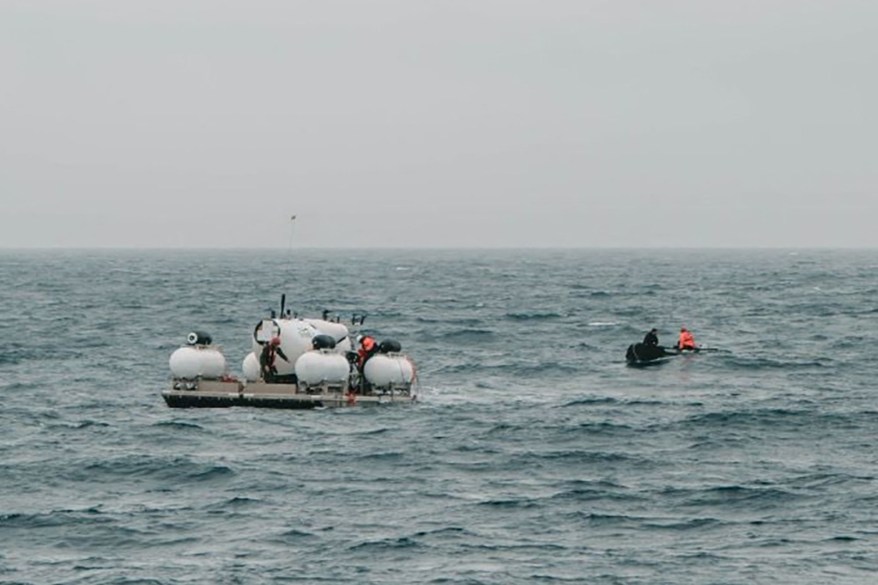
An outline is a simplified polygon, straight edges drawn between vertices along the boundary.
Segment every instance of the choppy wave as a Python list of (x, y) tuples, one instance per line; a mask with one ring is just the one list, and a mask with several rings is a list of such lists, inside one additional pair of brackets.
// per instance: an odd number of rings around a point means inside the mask
[(542, 321), (547, 320), (549, 321), (561, 318), (564, 316), (555, 312), (512, 312), (505, 315), (505, 318), (516, 321)]
[[(873, 255), (850, 252), (690, 251), (544, 251), (531, 253), (298, 252), (294, 262), (278, 251), (90, 252), (2, 253), (0, 271), (10, 286), (0, 299), (3, 408), (0, 412), (0, 581), (12, 583), (504, 583), (872, 583), (877, 566), (875, 433), (878, 416), (870, 351), (878, 341)], [(190, 329), (207, 330), (224, 349), (233, 370), (249, 349), (249, 331), (285, 292), (293, 310), (351, 307), (368, 311), (370, 332), (400, 340), (419, 367), (421, 400), (410, 407), (297, 412), (239, 409), (167, 409), (158, 394), (168, 381), (168, 357)], [(654, 325), (669, 346), (681, 322), (693, 329), (699, 342), (724, 351), (674, 359), (659, 368), (625, 368), (624, 349)]]

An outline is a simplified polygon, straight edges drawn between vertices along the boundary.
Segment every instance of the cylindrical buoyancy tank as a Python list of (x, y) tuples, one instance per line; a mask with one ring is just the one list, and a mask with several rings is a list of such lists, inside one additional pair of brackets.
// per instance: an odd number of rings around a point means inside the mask
[(209, 334), (199, 331), (191, 331), (187, 336), (187, 343), (190, 345), (210, 345), (212, 342), (212, 338)]
[(246, 381), (253, 382), (259, 380), (260, 374), (260, 367), (259, 360), (255, 353), (249, 352), (243, 361), (242, 366), (242, 372)]
[(174, 351), (170, 356), (169, 363), (172, 374), (175, 378), (192, 379), (199, 377), (208, 378), (218, 378), (224, 375), (226, 371), (226, 360), (222, 353), (217, 349), (206, 347), (184, 346)]
[(402, 348), (400, 343), (396, 340), (388, 339), (380, 342), (378, 350), (381, 353), (396, 353), (400, 352)]
[(278, 352), (274, 364), (278, 375), (288, 375), (294, 373), (296, 360), (304, 353), (312, 349), (312, 338), (319, 333), (315, 327), (303, 319), (265, 319), (255, 328), (252, 340), (252, 351), (256, 354), (257, 362), (263, 346), (260, 342), (263, 338), (267, 342), (270, 336), (265, 334), (265, 328), (272, 328), (271, 332), (279, 337), (281, 341), (279, 348), (288, 359), (284, 359)]
[(331, 336), (336, 342), (335, 352), (343, 354), (351, 349), (349, 337), (349, 331), (346, 325), (339, 323), (318, 319), (304, 319), (309, 323), (315, 327), (320, 333)]
[(336, 345), (334, 349), (335, 352), (343, 355), (352, 350), (352, 343), (350, 337), (345, 337), (340, 340), (337, 340)]
[(320, 333), (312, 338), (312, 344), (313, 348), (318, 350), (323, 349), (334, 349), (336, 344), (336, 340), (332, 336)]
[(374, 387), (379, 388), (391, 386), (401, 386), (410, 385), (414, 379), (414, 368), (412, 362), (404, 355), (391, 355), (378, 353), (366, 361), (363, 371), (365, 377)]
[(333, 352), (328, 349), (310, 351), (303, 354), (297, 359), (295, 366), (295, 372), (299, 383), (311, 386), (323, 384), (343, 384), (347, 382), (350, 372), (350, 364), (344, 356)]

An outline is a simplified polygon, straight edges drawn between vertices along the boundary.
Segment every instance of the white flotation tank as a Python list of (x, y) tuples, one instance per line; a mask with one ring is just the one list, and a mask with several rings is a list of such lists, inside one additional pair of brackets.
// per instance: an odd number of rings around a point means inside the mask
[(406, 387), (411, 385), (414, 379), (414, 367), (412, 363), (406, 356), (399, 354), (386, 354), (378, 353), (366, 361), (363, 371), (364, 376), (375, 388), (398, 387)]
[(324, 384), (335, 385), (343, 385), (347, 383), (350, 373), (350, 365), (346, 358), (330, 349), (308, 351), (298, 358), (295, 364), (295, 372), (299, 383), (308, 386), (315, 386)]
[(303, 354), (312, 349), (311, 339), (320, 333), (315, 327), (303, 319), (264, 319), (255, 327), (252, 339), (252, 350), (256, 357), (257, 367), (259, 367), (258, 358), (262, 350), (262, 344), (269, 342), (272, 337), (278, 336), (281, 341), (279, 348), (288, 359), (284, 359), (278, 352), (274, 364), (278, 375), (288, 375), (294, 373), (296, 360)]
[(333, 322), (320, 319), (304, 319), (317, 329), (319, 333), (333, 337), (336, 343), (335, 349), (335, 353), (344, 354), (351, 350), (351, 342), (349, 336), (350, 334), (347, 326), (341, 323)]
[(242, 365), (242, 372), (246, 381), (251, 382), (258, 381), (260, 376), (260, 366), (258, 357), (252, 351), (244, 358)]
[(203, 346), (182, 346), (172, 353), (169, 360), (169, 364), (173, 377), (183, 379), (194, 379), (198, 377), (207, 378), (221, 378), (226, 372), (226, 360), (222, 353), (216, 348)]

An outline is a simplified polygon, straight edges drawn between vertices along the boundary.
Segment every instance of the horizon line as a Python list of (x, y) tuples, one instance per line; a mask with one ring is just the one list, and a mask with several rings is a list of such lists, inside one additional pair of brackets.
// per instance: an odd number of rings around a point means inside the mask
[(281, 252), (306, 251), (523, 251), (625, 251), (700, 251), (708, 250), (723, 251), (769, 250), (792, 251), (808, 250), (812, 251), (831, 250), (878, 250), (878, 246), (838, 246), (834, 245), (814, 246), (784, 246), (780, 245), (750, 246), (731, 246), (709, 245), (707, 246), (410, 246), (341, 246), (263, 247), (179, 246), (0, 246), (0, 251), (258, 251)]

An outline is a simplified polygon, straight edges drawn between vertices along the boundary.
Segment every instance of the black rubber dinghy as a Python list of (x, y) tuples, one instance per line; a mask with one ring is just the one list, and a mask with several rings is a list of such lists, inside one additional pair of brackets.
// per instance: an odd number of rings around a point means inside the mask
[(668, 350), (662, 346), (648, 345), (641, 343), (630, 344), (626, 352), (626, 361), (628, 365), (639, 366), (658, 364), (666, 362), (671, 358), (679, 355), (679, 351), (675, 350)]

